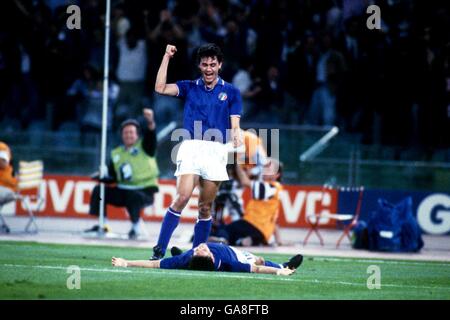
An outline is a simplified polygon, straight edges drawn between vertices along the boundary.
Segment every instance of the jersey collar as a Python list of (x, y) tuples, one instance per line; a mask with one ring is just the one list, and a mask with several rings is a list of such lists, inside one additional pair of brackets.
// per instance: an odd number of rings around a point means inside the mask
[(213, 91), (216, 87), (218, 85), (224, 86), (225, 85), (225, 81), (220, 77), (218, 77), (218, 80), (214, 88), (210, 89), (207, 88), (204, 82), (202, 76), (195, 81), (196, 85), (204, 87), (206, 91)]

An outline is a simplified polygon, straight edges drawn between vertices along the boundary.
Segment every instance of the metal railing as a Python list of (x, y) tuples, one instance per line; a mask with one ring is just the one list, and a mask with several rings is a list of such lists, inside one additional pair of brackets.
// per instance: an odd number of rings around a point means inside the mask
[[(371, 188), (442, 191), (447, 190), (450, 183), (450, 149), (435, 150), (431, 161), (424, 161), (421, 153), (414, 149), (375, 145), (361, 145), (359, 135), (340, 133), (328, 142), (327, 147), (309, 161), (300, 161), (298, 157), (321, 138), (331, 127), (285, 125), (246, 124), (245, 128), (254, 128), (279, 129), (279, 156), (284, 165), (284, 182), (290, 184), (304, 184), (321, 185), (326, 182), (333, 182), (338, 184), (355, 185), (361, 184)], [(100, 151), (100, 135), (75, 132), (48, 132), (44, 131), (24, 132), (0, 132), (0, 140), (6, 142), (11, 146), (15, 161), (41, 159), (45, 162), (46, 173), (55, 173), (71, 175), (87, 175), (98, 170)], [(161, 126), (158, 134), (160, 139), (157, 152), (157, 160), (163, 178), (172, 178), (175, 167), (170, 158), (172, 149), (178, 142), (170, 140), (170, 131)], [(108, 133), (108, 150), (121, 142), (118, 134)], [(172, 123), (169, 129), (178, 127)]]

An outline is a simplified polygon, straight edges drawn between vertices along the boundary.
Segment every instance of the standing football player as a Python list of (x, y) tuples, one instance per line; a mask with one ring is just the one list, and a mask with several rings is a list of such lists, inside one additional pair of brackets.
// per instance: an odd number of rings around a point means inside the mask
[(167, 72), (170, 59), (174, 58), (177, 48), (169, 44), (164, 55), (156, 78), (155, 89), (157, 93), (184, 99), (184, 129), (189, 132), (191, 139), (184, 140), (179, 147), (176, 161), (177, 193), (163, 220), (157, 244), (153, 249), (152, 260), (163, 259), (171, 237), (179, 222), (182, 211), (187, 204), (195, 187), (199, 187), (198, 218), (194, 230), (193, 248), (207, 241), (212, 226), (211, 207), (221, 182), (229, 179), (226, 168), (228, 156), (228, 150), (225, 144), (230, 140), (234, 148), (239, 147), (242, 143), (240, 127), (240, 116), (242, 112), (242, 102), (239, 90), (219, 77), (219, 72), (222, 66), (223, 56), (220, 48), (214, 44), (204, 44), (197, 51), (197, 63), (202, 77), (195, 80), (185, 80), (167, 84)]

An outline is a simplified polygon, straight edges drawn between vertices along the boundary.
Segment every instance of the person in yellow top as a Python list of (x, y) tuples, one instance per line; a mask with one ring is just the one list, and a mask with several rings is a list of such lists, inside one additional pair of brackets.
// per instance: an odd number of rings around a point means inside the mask
[(9, 147), (6, 143), (0, 141), (0, 205), (4, 204), (11, 201), (15, 199), (15, 192), (17, 188), (17, 180), (14, 176), (14, 169), (12, 163), (12, 155), (11, 151)]
[(262, 180), (251, 180), (244, 171), (242, 167), (238, 165), (236, 167), (236, 173), (243, 187), (247, 187), (251, 189), (251, 198), (246, 205), (242, 219), (233, 222), (219, 229), (208, 239), (212, 242), (222, 242), (230, 245), (245, 246), (268, 245), (274, 236), (277, 245), (281, 243), (280, 237), (277, 230), (277, 222), (280, 206), (279, 196), (282, 186), (280, 182), (282, 174), (282, 164), (278, 160), (271, 158), (267, 158), (267, 162), (264, 166), (262, 172)]

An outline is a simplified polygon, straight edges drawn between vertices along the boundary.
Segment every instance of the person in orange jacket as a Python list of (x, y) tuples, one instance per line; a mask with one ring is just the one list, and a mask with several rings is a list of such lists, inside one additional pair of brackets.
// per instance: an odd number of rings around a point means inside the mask
[(211, 235), (208, 241), (213, 242), (221, 242), (231, 245), (246, 246), (269, 245), (274, 238), (276, 244), (282, 244), (280, 235), (278, 231), (277, 223), (280, 207), (280, 200), (279, 196), (282, 186), (280, 182), (282, 175), (282, 163), (273, 158), (268, 158), (261, 173), (262, 180), (251, 180), (240, 166), (236, 165), (236, 173), (238, 178), (243, 186), (251, 189), (251, 198), (248, 202), (244, 210), (242, 218), (220, 228), (215, 233)]
[(12, 156), (11, 151), (9, 147), (6, 143), (0, 141), (0, 205), (11, 201), (15, 199), (15, 193), (17, 189), (17, 180), (14, 176), (14, 169), (12, 163)]

